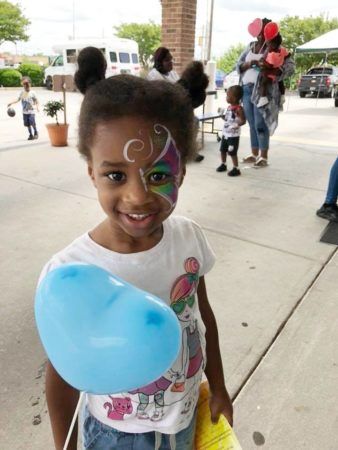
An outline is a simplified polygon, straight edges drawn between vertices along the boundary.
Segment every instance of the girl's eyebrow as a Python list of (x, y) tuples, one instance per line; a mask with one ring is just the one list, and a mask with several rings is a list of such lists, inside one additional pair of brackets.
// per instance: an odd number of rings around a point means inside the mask
[(103, 161), (100, 165), (100, 167), (104, 168), (105, 167), (126, 167), (128, 164), (125, 162), (117, 162)]

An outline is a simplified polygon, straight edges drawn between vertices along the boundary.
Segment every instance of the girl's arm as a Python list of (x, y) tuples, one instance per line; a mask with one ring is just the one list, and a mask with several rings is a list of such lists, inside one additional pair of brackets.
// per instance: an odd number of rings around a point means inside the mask
[(197, 293), (201, 316), (206, 328), (206, 350), (207, 362), (205, 370), (205, 374), (208, 379), (211, 397), (209, 402), (212, 422), (217, 422), (221, 413), (223, 414), (232, 426), (233, 420), (233, 407), (228, 393), (225, 386), (223, 370), (219, 345), (217, 325), (214, 315), (208, 300), (204, 277), (200, 277)]
[[(47, 402), (54, 440), (56, 450), (62, 450), (64, 446), (72, 419), (76, 408), (79, 397), (79, 392), (64, 381), (56, 371), (50, 362), (48, 360), (46, 374), (46, 394)], [(77, 450), (77, 423), (73, 430), (72, 436), (67, 449), (70, 450)]]
[(14, 104), (19, 102), (20, 100), (21, 99), (16, 99), (18, 100), (13, 101), (7, 105), (9, 107)]
[(244, 111), (242, 107), (239, 107), (237, 111), (237, 118), (238, 118), (237, 122), (239, 126), (243, 126), (246, 122), (246, 119)]

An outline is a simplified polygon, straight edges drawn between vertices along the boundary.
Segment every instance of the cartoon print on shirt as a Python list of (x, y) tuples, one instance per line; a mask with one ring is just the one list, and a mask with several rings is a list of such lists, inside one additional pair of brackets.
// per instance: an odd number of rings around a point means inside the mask
[(186, 273), (177, 278), (170, 292), (171, 307), (177, 315), (182, 327), (182, 349), (181, 356), (172, 368), (169, 370), (167, 375), (162, 377), (150, 384), (129, 392), (129, 394), (138, 395), (138, 404), (136, 412), (136, 417), (141, 420), (161, 421), (165, 413), (165, 394), (171, 386), (170, 391), (183, 394), (183, 398), (177, 400), (185, 403), (181, 415), (191, 414), (195, 403), (196, 393), (199, 388), (200, 380), (199, 378), (187, 387), (186, 381), (193, 378), (200, 370), (203, 365), (203, 356), (197, 323), (193, 313), (195, 302), (195, 295), (197, 291), (199, 279), (199, 270), (200, 266), (198, 260), (192, 256), (184, 261), (184, 266)]
[(107, 409), (107, 416), (109, 419), (116, 420), (123, 420), (125, 414), (131, 414), (133, 410), (133, 405), (132, 407), (131, 399), (128, 397), (114, 397), (109, 395), (109, 399), (110, 398), (112, 402), (108, 402), (104, 403), (104, 408)]
[[(196, 295), (199, 279), (199, 271), (200, 265), (196, 258), (190, 257), (185, 260), (184, 265), (186, 273), (178, 278), (173, 286), (170, 294), (171, 306), (183, 326), (182, 335), (182, 357), (179, 366), (171, 371), (175, 379), (175, 381), (171, 389), (172, 392), (184, 392), (186, 387), (186, 380), (195, 376), (199, 371), (203, 363), (203, 356), (198, 328), (197, 321), (194, 317), (193, 310), (195, 303), (195, 293)], [(191, 407), (194, 403), (189, 394), (185, 401), (185, 406), (182, 414), (188, 413)], [(190, 391), (194, 391), (194, 383)]]
[[(140, 419), (149, 419), (152, 421), (157, 421), (161, 420), (164, 414), (164, 396), (165, 392), (171, 384), (171, 381), (162, 376), (162, 377), (150, 384), (129, 392), (132, 394), (138, 394), (139, 398), (139, 404), (137, 408), (137, 412), (136, 417)], [(147, 411), (149, 404), (150, 396), (154, 396), (155, 410)]]

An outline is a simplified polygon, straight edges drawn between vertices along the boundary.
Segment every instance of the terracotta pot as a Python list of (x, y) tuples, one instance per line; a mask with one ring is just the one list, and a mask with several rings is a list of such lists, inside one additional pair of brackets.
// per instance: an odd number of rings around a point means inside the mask
[(67, 141), (68, 133), (68, 129), (69, 125), (67, 124), (46, 124), (50, 140), (52, 146), (56, 146), (60, 147), (68, 145)]

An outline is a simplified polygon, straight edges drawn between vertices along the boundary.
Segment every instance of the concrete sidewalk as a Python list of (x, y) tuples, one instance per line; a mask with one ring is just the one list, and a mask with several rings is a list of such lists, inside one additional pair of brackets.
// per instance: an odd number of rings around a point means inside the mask
[[(338, 112), (327, 99), (315, 106), (311, 99), (291, 99), (288, 111), (281, 115), (279, 127), (271, 145), (270, 167), (256, 170), (244, 165), (241, 177), (233, 179), (215, 171), (219, 161), (218, 145), (213, 137), (208, 136), (203, 163), (189, 165), (186, 179), (182, 188), (177, 213), (190, 217), (202, 225), (217, 255), (217, 265), (207, 277), (209, 297), (218, 320), (221, 348), (228, 388), (235, 401), (235, 429), (244, 450), (252, 450), (260, 447), (270, 450), (336, 450), (338, 446), (337, 434), (338, 412), (335, 399), (338, 385), (338, 362), (337, 349), (338, 327), (337, 301), (338, 283), (338, 264), (337, 247), (320, 243), (319, 237), (327, 222), (316, 217), (315, 211), (324, 200), (329, 170), (337, 154), (338, 130), (336, 126)], [(69, 148), (51, 148), (45, 136), (37, 143), (23, 142), (16, 148), (13, 140), (14, 122), (7, 122), (6, 137), (0, 146), (1, 274), (0, 287), (2, 294), (0, 338), (1, 372), (0, 450), (44, 450), (53, 448), (44, 395), (44, 354), (38, 339), (33, 316), (33, 298), (38, 275), (43, 265), (54, 253), (100, 220), (102, 213), (96, 201), (96, 194), (86, 175), (85, 165), (75, 151), (75, 130)], [(241, 139), (241, 156), (249, 148), (247, 127)], [(79, 98), (74, 96), (72, 119), (74, 124)]]

